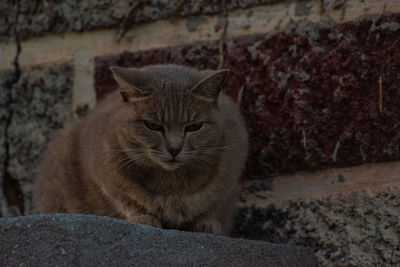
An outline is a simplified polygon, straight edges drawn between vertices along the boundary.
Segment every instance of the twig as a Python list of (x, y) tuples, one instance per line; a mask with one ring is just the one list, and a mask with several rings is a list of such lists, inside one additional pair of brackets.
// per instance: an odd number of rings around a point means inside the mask
[(185, 2), (185, 0), (179, 0), (177, 4), (175, 6), (174, 10), (175, 12), (179, 10), (183, 5)]
[(125, 15), (117, 33), (116, 38), (117, 41), (120, 41), (128, 29), (132, 21), (131, 22), (132, 18), (136, 15), (136, 13), (141, 5), (143, 4), (143, 0), (138, 0), (133, 4)]
[(224, 17), (223, 20), (221, 28), (221, 34), (219, 40), (219, 62), (218, 69), (220, 69), (223, 67), (224, 63), (224, 52), (225, 36), (227, 25), (228, 22), (226, 17)]
[(13, 213), (14, 211), (13, 217), (18, 216), (23, 216), (23, 214), (21, 212), (20, 208), (16, 207), (18, 206), (12, 205), (14, 206), (11, 206)]
[(237, 99), (237, 103), (238, 107), (240, 107), (242, 100), (243, 96), (244, 86), (242, 85), (238, 93)]
[(227, 12), (225, 0), (222, 0), (221, 3), (222, 14), (225, 18), (226, 17), (228, 16), (228, 12)]
[(331, 157), (333, 162), (336, 162), (337, 156), (338, 151), (340, 147), (340, 141), (337, 141), (336, 145)]
[(228, 14), (226, 7), (225, 0), (222, 0), (221, 3), (221, 7), (223, 18), (222, 24), (221, 27), (221, 34), (219, 40), (219, 62), (218, 69), (220, 69), (223, 67), (224, 63), (224, 48), (226, 31), (228, 23), (228, 18), (227, 20)]
[(367, 156), (361, 145), (360, 146), (360, 152), (362, 159), (363, 163), (364, 161), (365, 163)]
[(306, 134), (305, 130), (303, 127), (302, 129), (303, 141), (302, 139), (303, 146), (306, 152), (307, 151), (308, 151), (307, 145)]
[(382, 114), (383, 108), (383, 94), (382, 90), (383, 92), (382, 83), (382, 76), (379, 76), (379, 109)]

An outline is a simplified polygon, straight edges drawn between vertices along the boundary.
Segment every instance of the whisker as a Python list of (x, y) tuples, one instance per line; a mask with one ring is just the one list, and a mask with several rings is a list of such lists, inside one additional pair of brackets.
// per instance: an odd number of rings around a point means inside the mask
[(137, 152), (135, 151), (142, 152), (146, 150), (141, 148), (136, 149), (128, 148), (119, 148), (115, 149), (106, 149), (103, 151), (110, 152)]
[(197, 155), (198, 156), (192, 157), (195, 159), (201, 160), (210, 164), (210, 165), (214, 165), (215, 167), (216, 163), (217, 162), (212, 161), (209, 159), (205, 157), (201, 157)]
[[(133, 161), (137, 158), (133, 158), (131, 157), (125, 156), (125, 157), (121, 159), (116, 163), (121, 163), (126, 161), (130, 161), (133, 160)], [(146, 155), (137, 155), (137, 157), (144, 156)]]
[(195, 150), (201, 152), (205, 152), (222, 151), (226, 151), (226, 149), (238, 146), (246, 143), (242, 142), (238, 142), (240, 143), (236, 143), (228, 145), (217, 147), (203, 148)]
[(124, 169), (125, 166), (129, 166), (130, 168), (134, 163), (138, 163), (136, 162), (143, 159), (147, 159), (149, 157), (146, 155), (141, 155), (139, 156), (138, 156), (134, 158), (128, 158), (128, 159), (121, 167), (120, 165), (120, 169)]
[(202, 155), (199, 155), (198, 153), (190, 151), (186, 152), (185, 151), (184, 156), (190, 155), (194, 159), (201, 160), (206, 162), (212, 165), (216, 165), (216, 162), (215, 162), (208, 158)]

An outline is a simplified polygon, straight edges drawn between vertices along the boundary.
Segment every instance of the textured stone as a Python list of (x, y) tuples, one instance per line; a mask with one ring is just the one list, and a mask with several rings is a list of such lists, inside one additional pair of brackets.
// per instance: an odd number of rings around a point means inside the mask
[(310, 4), (306, 2), (303, 1), (298, 3), (295, 8), (295, 15), (300, 16), (305, 16), (309, 14), (310, 12)]
[(9, 204), (6, 198), (4, 188), (7, 163), (7, 149), (6, 130), (9, 122), (10, 108), (9, 103), (11, 90), (10, 89), (15, 76), (15, 72), (11, 70), (0, 71), (0, 216), (8, 216), (10, 212), (9, 210), (10, 208)]
[(109, 218), (87, 215), (38, 215), (34, 216), (20, 217), (8, 219), (0, 219), (0, 262), (6, 266), (29, 266), (33, 265), (48, 266), (180, 266), (316, 266), (315, 257), (310, 249), (292, 246), (271, 244), (266, 242), (240, 239), (235, 239), (207, 234), (166, 230)]
[[(132, 6), (137, 1), (131, 0), (105, 0), (95, 1), (85, 0), (39, 1), (21, 0), (19, 4), (18, 29), (19, 35), (22, 39), (47, 33), (61, 33), (73, 31), (84, 31), (103, 28), (114, 27), (119, 27), (123, 22), (125, 17)], [(205, 15), (221, 13), (221, 2), (213, 0), (204, 0), (198, 1), (192, 0), (184, 1), (183, 5), (177, 10), (175, 8), (180, 0), (166, 1), (146, 1), (140, 6), (135, 14), (131, 19), (133, 24), (136, 24), (174, 17), (182, 17), (203, 14)], [(12, 31), (15, 20), (16, 3), (10, 0), (6, 0), (5, 3), (0, 4), (0, 41), (6, 41), (10, 39), (12, 35)], [(228, 10), (278, 2), (283, 0), (228, 0), (225, 5)]]
[[(377, 193), (377, 195), (370, 195), (362, 193), (355, 193), (345, 196), (340, 195), (336, 198), (329, 197), (318, 199), (308, 200), (288, 201), (283, 204), (270, 204), (264, 199), (259, 199), (260, 206), (256, 204), (250, 207), (241, 207), (237, 216), (234, 236), (265, 240), (276, 243), (295, 244), (313, 248), (321, 266), (392, 266), (400, 264), (400, 220), (400, 190)], [(247, 191), (242, 197), (242, 201), (246, 202), (246, 194), (254, 195), (254, 190), (252, 193)]]
[(3, 41), (7, 41), (12, 39), (14, 35), (15, 30), (16, 12), (16, 4), (12, 1), (10, 0), (0, 1), (0, 42)]
[[(247, 121), (250, 134), (251, 150), (248, 170), (251, 175), (261, 177), (303, 170), (322, 169), (328, 167), (352, 166), (365, 163), (380, 162), (399, 159), (400, 123), (398, 100), (400, 96), (400, 47), (398, 43), (400, 14), (363, 19), (359, 21), (327, 26), (312, 24), (302, 24), (275, 34), (245, 36), (227, 41), (225, 52), (225, 67), (231, 71), (226, 91), (235, 99), (239, 90), (244, 89), (242, 109)], [(130, 53), (126, 52), (118, 56), (100, 58), (96, 60), (95, 85), (99, 99), (115, 87), (108, 65), (134, 66), (138, 67), (149, 64), (164, 63), (183, 64), (201, 69), (218, 67), (218, 42), (210, 42), (189, 44), (176, 47)], [(379, 80), (382, 80), (382, 111), (379, 102)]]
[(13, 85), (11, 93), (11, 119), (7, 131), (9, 139), (9, 152), (8, 172), (11, 177), (19, 182), (24, 198), (24, 202), (22, 214), (30, 214), (35, 211), (32, 203), (33, 193), (33, 184), (40, 159), (53, 131), (61, 127), (66, 120), (71, 117), (72, 85), (72, 76), (73, 72), (72, 67), (68, 64), (62, 64), (44, 67), (36, 67), (23, 70), (17, 82)]

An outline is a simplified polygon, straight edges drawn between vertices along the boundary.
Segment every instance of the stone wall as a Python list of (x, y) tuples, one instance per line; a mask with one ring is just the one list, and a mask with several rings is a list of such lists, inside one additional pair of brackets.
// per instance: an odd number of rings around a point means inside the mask
[(67, 121), (85, 115), (107, 93), (116, 89), (109, 70), (109, 65), (136, 66), (159, 63), (176, 63), (203, 69), (223, 67), (231, 71), (225, 91), (235, 99), (240, 99), (250, 134), (251, 148), (233, 236), (307, 246), (313, 249), (321, 265), (394, 265), (400, 263), (398, 207), (400, 176), (399, 152), (400, 122), (398, 101), (400, 97), (400, 1), (376, 1), (370, 0), (326, 1), (117, 1), (40, 1), (36, 2), (19, 0), (0, 3), (0, 215), (6, 217), (36, 213), (33, 197), (33, 184), (42, 153), (53, 132)]
[(192, 0), (185, 1), (173, 0), (140, 1), (130, 0), (92, 1), (88, 0), (80, 1), (58, 1), (56, 2), (20, 0), (21, 1), (7, 1), (0, 6), (0, 13), (2, 18), (0, 32), (0, 41), (6, 41), (13, 38), (13, 32), (15, 17), (18, 13), (17, 28), (21, 39), (53, 33), (79, 32), (110, 27), (118, 27), (120, 31), (132, 25), (164, 19), (173, 19), (196, 15), (203, 15), (220, 14), (236, 9), (279, 2), (284, 2), (281, 0), (245, 0), (240, 1), (232, 0), (224, 1), (202, 0), (198, 1)]
[[(349, 166), (367, 163), (399, 159), (400, 126), (399, 107), (397, 101), (400, 96), (400, 48), (399, 43), (400, 23), (400, 15), (391, 15), (361, 19), (360, 21), (329, 26), (309, 23), (286, 29), (280, 33), (243, 36), (227, 40), (224, 52), (225, 63), (224, 67), (230, 69), (230, 77), (225, 90), (236, 100), (239, 91), (243, 89), (242, 110), (247, 119), (252, 151), (248, 166), (251, 175), (268, 176), (297, 171), (342, 166)], [(126, 52), (117, 56), (98, 57), (95, 62), (95, 86), (98, 99), (116, 87), (109, 69), (110, 65), (119, 65), (129, 67), (139, 67), (147, 64), (172, 63), (196, 67), (200, 69), (217, 68), (219, 63), (219, 47), (216, 41), (187, 44), (175, 47), (136, 52)], [(380, 106), (379, 97), (380, 79), (382, 83), (382, 96), (384, 103)]]
[(241, 207), (237, 216), (234, 236), (239, 237), (266, 240), (271, 242), (309, 246), (313, 247), (321, 265), (325, 266), (332, 264), (343, 266), (369, 266), (396, 265), (400, 264), (400, 252), (399, 248), (400, 240), (399, 220), (400, 212), (400, 193), (388, 190), (375, 194), (367, 194), (363, 192), (353, 192), (347, 195), (341, 194), (335, 197), (331, 196), (321, 198), (292, 200), (288, 201), (284, 204), (268, 203), (265, 197), (262, 197), (263, 191), (257, 191), (259, 198), (256, 202), (251, 201), (247, 202), (246, 194), (254, 194), (253, 190), (245, 189), (243, 193)]
[(57, 65), (45, 66), (37, 66), (27, 69), (18, 70), (19, 74), (14, 83), (8, 83), (4, 91), (9, 94), (3, 98), (6, 103), (1, 107), (4, 114), (4, 132), (2, 136), (3, 151), (5, 151), (2, 176), (5, 196), (6, 200), (1, 202), (3, 213), (31, 214), (36, 211), (33, 205), (33, 185), (38, 165), (46, 145), (51, 137), (51, 133), (56, 129), (60, 128), (67, 119), (71, 118), (72, 86), (72, 67), (67, 63)]

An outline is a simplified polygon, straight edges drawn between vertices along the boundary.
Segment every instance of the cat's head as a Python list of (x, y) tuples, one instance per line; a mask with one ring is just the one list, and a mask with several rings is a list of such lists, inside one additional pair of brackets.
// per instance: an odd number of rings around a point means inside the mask
[(157, 164), (167, 171), (172, 171), (186, 164), (193, 164), (212, 165), (215, 157), (218, 153), (218, 148), (221, 138), (221, 117), (218, 111), (218, 101), (220, 90), (228, 74), (228, 70), (211, 70), (199, 71), (186, 67), (174, 65), (159, 65), (137, 69), (131, 68), (111, 67), (115, 79), (118, 83), (121, 99), (118, 108), (119, 115), (116, 125), (120, 146), (125, 149), (130, 159), (138, 164)]

